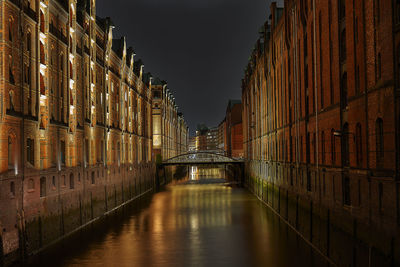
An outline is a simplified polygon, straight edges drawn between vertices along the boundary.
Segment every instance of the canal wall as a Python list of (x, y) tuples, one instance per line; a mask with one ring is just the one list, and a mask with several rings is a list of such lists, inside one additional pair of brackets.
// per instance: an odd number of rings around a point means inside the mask
[[(306, 241), (334, 264), (340, 266), (400, 266), (400, 240), (398, 232), (392, 228), (390, 222), (383, 222), (378, 226), (370, 221), (361, 219), (355, 215), (357, 211), (343, 205), (343, 195), (339, 179), (335, 179), (335, 174), (312, 171), (308, 171), (309, 179), (306, 168), (273, 164), (257, 161), (252, 161), (245, 164), (245, 186), (277, 214)], [(312, 180), (312, 188), (307, 188), (307, 184), (306, 179)], [(363, 200), (364, 205), (373, 205), (370, 200)], [(372, 213), (371, 208), (367, 210)]]
[(7, 266), (14, 262), (23, 260), (42, 251), (75, 232), (83, 229), (100, 218), (116, 210), (135, 199), (152, 191), (155, 185), (156, 167), (154, 163), (145, 163), (137, 165), (125, 165), (108, 167), (100, 166), (82, 169), (76, 168), (67, 169), (60, 172), (50, 170), (39, 174), (45, 184), (41, 186), (27, 187), (24, 181), (29, 181), (31, 177), (37, 177), (37, 173), (27, 173), (25, 179), (18, 187), (21, 191), (7, 202), (2, 202), (1, 212), (10, 215), (1, 227), (0, 242), (0, 266)]

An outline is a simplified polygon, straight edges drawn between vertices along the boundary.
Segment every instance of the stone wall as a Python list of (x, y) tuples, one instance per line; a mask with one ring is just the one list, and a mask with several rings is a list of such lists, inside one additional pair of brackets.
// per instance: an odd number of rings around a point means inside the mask
[[(0, 199), (2, 213), (6, 212), (7, 216), (0, 216), (5, 219), (2, 225), (2, 242), (0, 247), (4, 253), (0, 253), (0, 266), (9, 264), (35, 254), (61, 240), (70, 234), (85, 227), (103, 216), (124, 205), (136, 198), (153, 190), (155, 181), (155, 164), (147, 163), (138, 165), (114, 167), (107, 168), (100, 166), (86, 169), (84, 172), (77, 167), (63, 172), (51, 171), (29, 178), (16, 180), (16, 184), (20, 187), (31, 178), (35, 181), (46, 176), (46, 196), (41, 196), (40, 182), (32, 189), (25, 188), (22, 194), (17, 194), (7, 201), (3, 198)], [(78, 177), (78, 172), (80, 178), (75, 180), (71, 187), (70, 175), (75, 173), (74, 177)], [(64, 185), (64, 176), (68, 177)], [(23, 207), (17, 203), (25, 203)], [(52, 185), (55, 177), (55, 186)], [(2, 205), (8, 202), (8, 206)]]
[[(335, 177), (342, 177), (337, 174), (320, 172), (312, 174), (313, 186), (313, 191), (309, 192), (306, 187), (306, 175), (301, 167), (275, 165), (267, 162), (253, 161), (246, 163), (245, 172), (245, 184), (248, 189), (273, 210), (288, 224), (312, 246), (322, 254), (339, 266), (393, 266), (400, 263), (400, 239), (398, 233), (394, 231), (391, 222), (381, 222), (388, 225), (377, 228), (373, 221), (366, 221), (357, 218), (354, 214), (361, 211), (343, 208), (341, 182)], [(372, 199), (364, 199), (363, 202), (374, 205)], [(384, 215), (379, 215), (375, 220), (383, 220)], [(373, 209), (366, 204), (365, 210)], [(395, 185), (389, 185), (396, 189)], [(370, 198), (374, 198), (373, 193)]]

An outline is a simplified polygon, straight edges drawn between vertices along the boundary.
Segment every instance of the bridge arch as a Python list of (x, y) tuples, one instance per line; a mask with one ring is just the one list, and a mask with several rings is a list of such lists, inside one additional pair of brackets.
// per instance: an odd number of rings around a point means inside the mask
[(163, 160), (163, 165), (186, 165), (207, 164), (228, 164), (243, 163), (243, 161), (241, 160), (234, 159), (218, 153), (206, 151), (198, 151), (194, 152), (190, 152), (185, 154), (182, 154), (164, 161)]

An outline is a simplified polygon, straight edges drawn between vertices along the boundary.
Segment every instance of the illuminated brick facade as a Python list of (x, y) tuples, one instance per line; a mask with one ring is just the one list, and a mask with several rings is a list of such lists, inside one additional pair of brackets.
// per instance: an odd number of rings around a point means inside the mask
[[(0, 46), (1, 60), (0, 79), (0, 209), (0, 266), (5, 258), (29, 254), (87, 223), (101, 216), (106, 212), (147, 191), (152, 188), (155, 168), (153, 161), (151, 76), (143, 71), (143, 62), (134, 59), (133, 48), (127, 48), (125, 38), (114, 38), (113, 33), (114, 26), (109, 18), (104, 19), (96, 16), (96, 0), (1, 0), (0, 4), (1, 24)], [(165, 141), (168, 145), (165, 153), (170, 157), (187, 149), (187, 128), (182, 117), (178, 115), (173, 101), (168, 101), (165, 110)]]
[[(364, 265), (363, 260), (369, 256), (378, 262), (382, 255), (390, 256), (399, 262), (400, 249), (399, 226), (400, 221), (399, 174), (399, 111), (400, 36), (398, 30), (400, 23), (399, 1), (385, 0), (355, 1), (345, 0), (315, 0), (315, 9), (312, 1), (285, 0), (285, 8), (278, 8), (274, 2), (271, 6), (271, 17), (262, 29), (262, 35), (257, 43), (246, 71), (242, 86), (244, 145), (246, 164), (247, 183), (255, 193), (268, 203), (320, 250), (340, 265), (360, 260), (357, 265)], [(350, 235), (352, 240), (341, 247), (333, 238), (339, 238), (339, 234), (331, 235), (333, 227), (343, 231), (344, 240)], [(368, 252), (368, 246), (373, 248)], [(356, 256), (352, 251), (358, 251)]]
[(153, 149), (155, 155), (161, 155), (161, 159), (165, 160), (187, 152), (189, 143), (189, 130), (182, 114), (178, 112), (178, 107), (175, 103), (175, 98), (167, 87), (166, 83), (156, 78), (152, 80), (153, 111)]

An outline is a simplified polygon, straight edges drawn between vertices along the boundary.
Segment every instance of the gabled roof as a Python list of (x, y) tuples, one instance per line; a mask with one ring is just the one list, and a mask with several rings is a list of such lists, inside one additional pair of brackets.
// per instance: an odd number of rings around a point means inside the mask
[(162, 86), (166, 84), (167, 84), (167, 82), (163, 80), (159, 79), (161, 78), (155, 77), (154, 77), (152, 81), (152, 85), (158, 86)]

